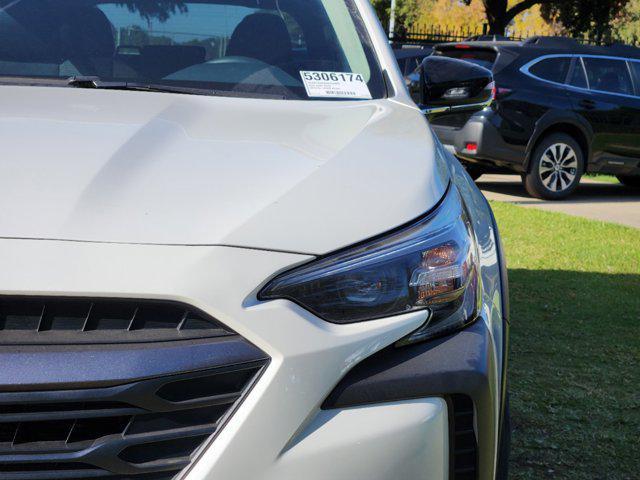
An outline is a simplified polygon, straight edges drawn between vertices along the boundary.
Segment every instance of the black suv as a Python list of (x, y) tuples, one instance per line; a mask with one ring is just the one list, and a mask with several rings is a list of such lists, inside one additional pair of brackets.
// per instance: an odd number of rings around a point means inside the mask
[(534, 37), (523, 42), (505, 41), (471, 41), (436, 45), (433, 54), (467, 60), (491, 69), (495, 79), (495, 101), (492, 106), (472, 115), (460, 112), (451, 112), (432, 119), (433, 128), (444, 143), (467, 164), (470, 174), (476, 178), (484, 172), (516, 172), (521, 174), (527, 191), (533, 196), (548, 199), (558, 199), (568, 196), (577, 186), (584, 172), (596, 172), (616, 175), (623, 184), (640, 188), (640, 49), (626, 46), (597, 47), (581, 45), (570, 39), (547, 37)]

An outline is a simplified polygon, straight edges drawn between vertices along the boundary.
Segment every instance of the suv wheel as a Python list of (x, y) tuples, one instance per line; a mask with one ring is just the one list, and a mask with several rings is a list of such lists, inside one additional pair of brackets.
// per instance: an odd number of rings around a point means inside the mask
[(640, 189), (640, 176), (618, 175), (617, 178), (620, 182), (621, 183), (626, 186), (635, 189)]
[(556, 200), (565, 198), (577, 188), (584, 169), (584, 160), (582, 151), (579, 145), (571, 136), (561, 133), (551, 135), (543, 139), (534, 151), (530, 162), (528, 171), (524, 177), (524, 185), (527, 191), (531, 196), (543, 199)]

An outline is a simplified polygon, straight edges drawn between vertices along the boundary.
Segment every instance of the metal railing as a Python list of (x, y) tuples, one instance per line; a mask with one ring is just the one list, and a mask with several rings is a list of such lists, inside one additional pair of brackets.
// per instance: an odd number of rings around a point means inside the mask
[[(484, 24), (482, 27), (474, 28), (460, 27), (462, 28), (444, 28), (434, 25), (427, 27), (418, 27), (405, 31), (395, 32), (392, 41), (398, 44), (406, 44), (429, 45), (446, 42), (455, 42), (482, 37), (491, 38), (488, 34), (488, 25)], [(616, 43), (636, 46), (640, 46), (640, 39), (636, 38), (628, 39), (622, 39), (613, 35), (611, 35), (605, 39), (601, 40), (589, 36), (579, 37), (571, 37), (578, 42), (589, 45), (608, 45)], [(545, 35), (534, 31), (519, 31), (509, 30), (505, 36), (495, 36), (496, 39), (520, 41), (534, 36)]]

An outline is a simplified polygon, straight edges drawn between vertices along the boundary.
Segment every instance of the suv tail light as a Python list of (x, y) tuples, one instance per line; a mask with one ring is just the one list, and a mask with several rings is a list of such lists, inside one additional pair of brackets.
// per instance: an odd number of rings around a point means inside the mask
[(495, 94), (494, 98), (498, 99), (507, 96), (513, 92), (511, 88), (495, 86)]

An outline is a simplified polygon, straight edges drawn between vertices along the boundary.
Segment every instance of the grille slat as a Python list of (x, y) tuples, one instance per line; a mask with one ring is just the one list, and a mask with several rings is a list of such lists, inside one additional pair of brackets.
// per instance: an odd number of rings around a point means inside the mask
[(0, 334), (4, 345), (18, 344), (22, 345), (31, 344), (126, 343), (181, 340), (224, 336), (234, 334), (216, 320), (192, 307), (173, 302), (125, 299), (79, 299), (52, 297), (10, 297), (0, 296)]
[[(91, 402), (106, 400), (126, 403), (132, 408), (150, 409), (157, 412), (181, 410), (204, 406), (223, 405), (231, 404), (238, 400), (243, 391), (224, 392), (218, 395), (209, 395), (210, 385), (202, 386), (205, 395), (198, 397), (191, 396), (187, 399), (174, 401), (164, 398), (156, 393), (166, 385), (173, 389), (173, 384), (194, 377), (205, 383), (209, 381), (215, 381), (215, 377), (222, 377), (219, 381), (228, 382), (225, 377), (245, 377), (249, 374), (255, 374), (255, 369), (241, 367), (237, 370), (232, 370), (210, 376), (202, 376), (202, 374), (186, 374), (173, 377), (176, 381), (167, 381), (167, 377), (152, 379), (119, 386), (91, 389), (73, 390), (53, 392), (55, 399), (65, 403), (77, 401), (86, 402), (87, 410), (91, 410)], [(15, 408), (14, 401), (30, 401), (34, 396), (48, 401), (47, 392), (0, 392), (0, 410), (4, 409), (4, 405), (9, 405), (8, 409)], [(25, 414), (20, 420), (27, 418), (31, 412), (24, 407), (20, 410)], [(59, 415), (67, 415), (66, 411), (60, 412), (49, 412), (52, 416)], [(38, 405), (34, 404), (33, 413), (40, 415)], [(99, 411), (96, 416), (100, 415)]]
[[(265, 362), (254, 362), (249, 364), (220, 368), (213, 370), (148, 379), (121, 386), (92, 389), (43, 392), (0, 392), (0, 411), (10, 410), (0, 417), (0, 479), (46, 480), (50, 478), (92, 478), (128, 476), (133, 480), (142, 479), (148, 473), (178, 472), (189, 463), (191, 454), (219, 428), (220, 423), (260, 371)], [(11, 404), (10, 399), (30, 398), (30, 403)], [(170, 399), (161, 397), (161, 392), (171, 392)], [(20, 417), (20, 422), (3, 421)]]
[(472, 399), (465, 395), (451, 395), (452, 421), (452, 435), (450, 440), (452, 453), (452, 465), (451, 480), (473, 480), (477, 479), (478, 471), (478, 459), (477, 442), (474, 427), (474, 407)]
[[(94, 478), (99, 479), (104, 478), (110, 480), (171, 480), (184, 466), (177, 465), (162, 472), (149, 474), (137, 474), (114, 475), (107, 470), (101, 469), (97, 469), (89, 465), (79, 463), (71, 464), (61, 464), (52, 462), (47, 464), (13, 464), (0, 466), (0, 477), (3, 480), (44, 480), (83, 479)], [(46, 467), (46, 470), (40, 470), (41, 467)]]
[(124, 407), (120, 408), (97, 410), (87, 409), (89, 410), (80, 410), (40, 412), (35, 411), (31, 412), (4, 414), (0, 414), (0, 423), (24, 421), (42, 421), (68, 419), (73, 419), (109, 417), (132, 415), (143, 413), (143, 409), (132, 407)]

